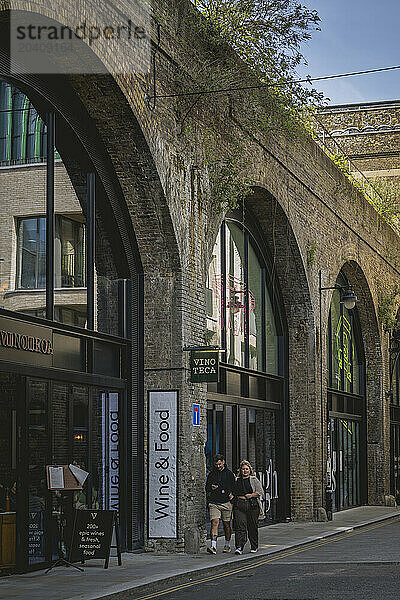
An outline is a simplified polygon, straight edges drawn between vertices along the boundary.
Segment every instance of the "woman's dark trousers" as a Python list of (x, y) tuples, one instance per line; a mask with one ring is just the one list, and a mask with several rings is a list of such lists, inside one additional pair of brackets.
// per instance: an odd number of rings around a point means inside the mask
[(243, 549), (246, 544), (248, 537), (251, 545), (251, 549), (258, 549), (258, 526), (259, 506), (255, 507), (251, 507), (245, 512), (236, 507), (235, 506), (234, 513), (235, 547)]

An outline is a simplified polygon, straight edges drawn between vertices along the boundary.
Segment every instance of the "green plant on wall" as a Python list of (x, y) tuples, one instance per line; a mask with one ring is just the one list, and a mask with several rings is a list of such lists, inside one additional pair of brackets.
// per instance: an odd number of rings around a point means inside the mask
[(391, 182), (386, 179), (375, 178), (370, 181), (374, 189), (377, 193), (372, 196), (370, 201), (381, 216), (389, 223), (397, 229), (399, 228), (400, 206), (400, 188), (399, 184), (395, 182)]
[(312, 267), (315, 261), (315, 256), (317, 247), (317, 243), (314, 239), (309, 245), (307, 249), (307, 265), (308, 267)]
[[(239, 141), (243, 133), (257, 136), (277, 131), (304, 135), (309, 132), (311, 104), (322, 100), (322, 96), (308, 86), (304, 87), (295, 83), (297, 66), (304, 60), (300, 50), (302, 43), (310, 39), (312, 31), (318, 29), (319, 18), (315, 10), (310, 10), (293, 0), (191, 0), (198, 11), (188, 11), (178, 35), (181, 43), (186, 48), (191, 66), (189, 80), (184, 73), (174, 79), (177, 89), (184, 94), (176, 106), (181, 130), (191, 148), (197, 148), (195, 162), (202, 161), (209, 179), (211, 204), (217, 212), (223, 212), (238, 206), (252, 191), (247, 166), (248, 139)], [(237, 132), (222, 139), (218, 131), (227, 131), (227, 122)], [(222, 94), (203, 94), (204, 90), (227, 90)], [(206, 136), (204, 153), (199, 157), (199, 149)], [(230, 104), (229, 112), (225, 110), (226, 97)], [(189, 85), (191, 97), (184, 97)], [(193, 95), (197, 90), (202, 93), (197, 97)], [(244, 92), (237, 88), (250, 87)], [(228, 90), (238, 90), (232, 94)]]
[(333, 153), (326, 149), (325, 152), (338, 168), (344, 173), (347, 178), (363, 195), (366, 199), (382, 217), (387, 222), (398, 231), (400, 222), (400, 187), (398, 183), (392, 182), (381, 178), (367, 179), (355, 177), (351, 170), (349, 159), (342, 154), (338, 153)]
[(225, 212), (234, 209), (252, 193), (251, 183), (249, 179), (246, 175), (246, 170), (248, 166), (246, 159), (244, 149), (239, 141), (229, 136), (222, 137), (214, 131), (210, 129), (204, 133), (204, 148), (205, 152), (204, 163), (209, 175), (211, 205), (217, 213)]
[[(294, 122), (303, 120), (305, 108), (322, 101), (323, 96), (311, 87), (296, 83), (297, 77), (296, 68), (305, 61), (301, 51), (302, 44), (310, 39), (313, 31), (318, 30), (320, 19), (316, 10), (309, 9), (295, 0), (191, 0), (197, 9), (207, 18), (203, 21), (199, 20), (198, 25), (207, 36), (208, 40), (221, 49), (226, 48), (233, 49), (247, 67), (249, 74), (267, 85), (263, 93), (269, 95), (269, 100), (273, 99), (275, 112), (280, 114), (279, 121), (292, 129)], [(235, 79), (245, 86), (246, 80), (246, 70), (241, 68), (238, 60), (233, 74), (241, 75)]]
[(378, 306), (378, 315), (381, 322), (385, 330), (388, 331), (392, 330), (396, 326), (395, 303), (397, 297), (400, 293), (400, 289), (397, 285), (391, 292), (381, 295), (380, 300)]

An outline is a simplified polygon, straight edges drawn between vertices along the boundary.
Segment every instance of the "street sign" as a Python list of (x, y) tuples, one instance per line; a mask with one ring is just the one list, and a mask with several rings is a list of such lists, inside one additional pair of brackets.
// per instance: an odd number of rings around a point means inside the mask
[(198, 350), (191, 350), (190, 361), (190, 380), (195, 383), (202, 382), (218, 382), (219, 376), (219, 350), (212, 350), (200, 349)]
[(193, 426), (200, 426), (200, 405), (198, 404), (193, 404)]

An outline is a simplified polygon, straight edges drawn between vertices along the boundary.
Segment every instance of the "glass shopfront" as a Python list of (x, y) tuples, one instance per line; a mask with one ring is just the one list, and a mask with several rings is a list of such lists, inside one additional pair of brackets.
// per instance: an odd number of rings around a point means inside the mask
[(225, 456), (227, 464), (233, 469), (237, 468), (242, 457), (247, 457), (263, 486), (265, 493), (264, 503), (265, 523), (276, 521), (281, 517), (279, 503), (279, 488), (281, 483), (278, 479), (278, 471), (281, 460), (279, 453), (278, 437), (280, 428), (279, 419), (279, 411), (265, 409), (261, 403), (256, 407), (230, 403), (228, 398), (226, 403), (208, 403), (207, 416), (207, 441), (206, 452), (208, 469), (212, 468), (212, 457), (217, 453), (221, 453)]
[(206, 449), (207, 468), (212, 468), (212, 456), (219, 452), (225, 455), (228, 466), (235, 471), (243, 458), (250, 461), (264, 487), (266, 523), (276, 521), (289, 514), (288, 473), (288, 457), (284, 442), (288, 425), (285, 398), (284, 360), (285, 336), (283, 322), (279, 310), (277, 274), (272, 282), (270, 265), (256, 240), (251, 223), (243, 223), (242, 215), (233, 215), (222, 224), (213, 252), (209, 268), (206, 296), (207, 302), (207, 342), (221, 348), (220, 382), (208, 385), (207, 435)]
[(395, 498), (398, 505), (400, 502), (400, 364), (397, 357), (393, 366), (393, 392), (391, 396), (390, 415), (390, 477), (391, 493)]
[[(33, 90), (25, 80), (9, 76), (8, 67), (0, 61), (0, 318), (0, 574), (43, 567), (57, 555), (57, 528), (63, 511), (68, 523), (75, 508), (113, 508), (120, 516), (120, 537), (123, 548), (132, 550), (142, 546), (144, 537), (142, 421), (143, 403), (140, 339), (142, 295), (140, 284), (141, 266), (133, 229), (122, 193), (95, 125), (67, 80), (58, 79), (56, 91), (52, 80), (37, 79)], [(69, 494), (48, 493), (45, 466), (76, 464), (90, 473), (82, 491)], [(132, 350), (131, 339), (137, 340), (137, 346)]]
[[(75, 508), (113, 508), (120, 516), (120, 536), (123, 548), (132, 550), (143, 545), (143, 453), (140, 441), (143, 410), (138, 347), (132, 352), (131, 339), (139, 340), (139, 318), (141, 304), (140, 263), (131, 222), (124, 212), (125, 202), (95, 127), (67, 81), (58, 80), (56, 98), (48, 99), (55, 92), (38, 79), (32, 91), (24, 80), (19, 89), (15, 76), (10, 82), (7, 67), (0, 62), (0, 69), (4, 76), (0, 81), (0, 490), (0, 573), (42, 568), (57, 556), (57, 530), (62, 512), (68, 523)], [(71, 493), (48, 493), (45, 466), (76, 464), (90, 473), (82, 491)], [(60, 85), (66, 94), (60, 102)]]
[[(337, 511), (360, 505), (366, 500), (365, 404), (364, 385), (364, 358), (357, 309), (348, 310), (340, 300), (340, 289), (333, 291), (328, 324), (327, 347), (328, 369), (328, 421), (327, 454), (328, 490), (332, 495), (332, 510)], [(336, 284), (347, 289), (349, 283), (341, 272)]]
[[(51, 357), (52, 364), (45, 368), (30, 364), (34, 358), (21, 348), (16, 348), (15, 330), (25, 328), (28, 341), (31, 333), (29, 324), (9, 318), (1, 318), (2, 343), (14, 343), (14, 348), (0, 346), (0, 508), (0, 572), (22, 571), (45, 566), (58, 556), (58, 522), (63, 512), (66, 519), (66, 531), (70, 531), (74, 510), (84, 508), (112, 509), (117, 511), (121, 525), (122, 540), (126, 540), (126, 480), (124, 416), (126, 412), (126, 367), (127, 345), (119, 345), (113, 340), (101, 340), (104, 347), (115, 354), (114, 371), (110, 376), (88, 374), (87, 370), (96, 371), (93, 348), (98, 342), (96, 337), (85, 336), (80, 338), (86, 347), (82, 372), (63, 371), (54, 367), (59, 346), (56, 338), (61, 332), (53, 331), (49, 338), (54, 341), (54, 353)], [(76, 465), (90, 473), (81, 491), (49, 492), (47, 488), (46, 465)], [(1, 360), (19, 352), (21, 364), (15, 365)], [(36, 324), (34, 333), (46, 336), (47, 329)], [(64, 537), (64, 549), (68, 550), (68, 536)], [(77, 339), (64, 331), (64, 338)], [(6, 337), (6, 332), (14, 334), (14, 338)], [(39, 363), (43, 357), (37, 356)]]

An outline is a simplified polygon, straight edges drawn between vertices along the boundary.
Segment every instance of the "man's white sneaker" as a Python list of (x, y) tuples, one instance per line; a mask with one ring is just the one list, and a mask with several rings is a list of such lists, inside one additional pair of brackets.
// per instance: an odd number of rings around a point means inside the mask
[(231, 552), (231, 548), (230, 545), (225, 545), (223, 549), (224, 554), (225, 553), (229, 553)]
[(212, 547), (207, 547), (207, 552), (214, 555), (217, 554), (217, 550), (216, 548), (211, 546)]
[(242, 550), (241, 548), (237, 548), (235, 551), (235, 554), (240, 555), (242, 555)]
[(256, 553), (257, 551), (257, 549), (251, 549), (250, 552), (252, 553)]

